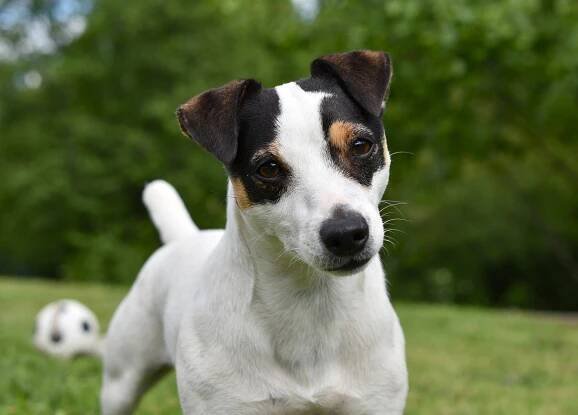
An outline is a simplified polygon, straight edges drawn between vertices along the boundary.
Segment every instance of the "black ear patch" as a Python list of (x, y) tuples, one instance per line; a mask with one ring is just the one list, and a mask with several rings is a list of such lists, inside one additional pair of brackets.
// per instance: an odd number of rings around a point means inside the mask
[(382, 106), (389, 92), (389, 86), (392, 74), (392, 67), (389, 55), (383, 52), (377, 51), (362, 50), (345, 53), (334, 54), (321, 57), (313, 61), (311, 65), (311, 77), (331, 77), (336, 79), (344, 90), (366, 111), (375, 116), (380, 116), (382, 112)]
[(238, 145), (239, 123), (239, 111), (244, 99), (249, 95), (261, 90), (261, 86), (257, 81), (250, 79), (233, 81), (219, 88), (212, 89), (194, 97), (178, 108), (177, 116), (182, 132), (194, 140), (204, 148), (211, 153), (228, 168), (236, 157)]

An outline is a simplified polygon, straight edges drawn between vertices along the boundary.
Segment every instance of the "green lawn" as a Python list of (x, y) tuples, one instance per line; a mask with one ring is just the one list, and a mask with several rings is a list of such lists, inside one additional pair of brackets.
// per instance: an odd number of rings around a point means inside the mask
[[(555, 415), (578, 414), (578, 321), (516, 312), (402, 303), (396, 304), (406, 335), (411, 388), (406, 413), (430, 415), (505, 414), (509, 415), (550, 414)], [(60, 284), (35, 280), (26, 281), (0, 277), (0, 414), (97, 414), (97, 399), (100, 380), (100, 362), (87, 358), (64, 362), (45, 357), (34, 350), (30, 342), (35, 313), (45, 304), (58, 298), (75, 298), (85, 303), (95, 311), (103, 323), (107, 322), (124, 293), (124, 288), (82, 284)], [(139, 414), (179, 414), (174, 376), (169, 376), (148, 394), (140, 407)]]

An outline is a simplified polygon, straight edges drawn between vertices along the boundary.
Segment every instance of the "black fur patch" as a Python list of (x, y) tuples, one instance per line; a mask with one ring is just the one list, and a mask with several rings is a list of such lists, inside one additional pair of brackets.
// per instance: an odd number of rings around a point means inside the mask
[[(289, 167), (283, 164), (282, 155), (274, 155), (274, 150), (270, 153), (260, 154), (266, 149), (272, 149), (276, 135), (276, 120), (280, 112), (279, 97), (274, 89), (264, 89), (249, 97), (244, 101), (239, 114), (239, 130), (238, 145), (236, 157), (229, 170), (230, 176), (240, 179), (248, 197), (253, 204), (276, 202), (287, 188), (290, 178)], [(260, 180), (255, 174), (260, 164), (264, 161), (270, 156), (283, 167), (283, 172), (279, 179), (273, 182)]]
[[(385, 166), (384, 147), (384, 132), (381, 118), (366, 111), (342, 89), (336, 80), (329, 77), (313, 77), (296, 82), (304, 91), (317, 92), (326, 92), (332, 95), (323, 99), (321, 107), (323, 130), (328, 143), (329, 153), (333, 161), (340, 169), (346, 175), (366, 186), (370, 186), (375, 172)], [(362, 125), (367, 130), (368, 134), (363, 134), (358, 137), (367, 139), (378, 146), (377, 150), (373, 152), (372, 156), (362, 160), (353, 158), (344, 159), (338, 149), (329, 142), (329, 130), (332, 124), (337, 121), (347, 122)]]

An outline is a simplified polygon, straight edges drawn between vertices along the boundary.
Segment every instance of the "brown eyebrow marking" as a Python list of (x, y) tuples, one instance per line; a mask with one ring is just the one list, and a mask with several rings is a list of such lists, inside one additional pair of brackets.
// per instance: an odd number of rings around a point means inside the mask
[(340, 157), (344, 160), (348, 158), (348, 154), (351, 142), (357, 138), (360, 133), (364, 132), (371, 135), (371, 131), (362, 125), (355, 123), (343, 121), (335, 121), (330, 126), (328, 131), (329, 145), (339, 152)]
[(329, 129), (329, 138), (330, 144), (334, 146), (340, 153), (345, 153), (348, 149), (351, 142), (359, 131), (360, 130), (359, 126), (355, 124), (350, 122), (340, 121), (336, 121), (332, 123)]
[(234, 191), (234, 195), (237, 206), (241, 209), (248, 209), (253, 205), (249, 198), (247, 191), (245, 187), (240, 178), (233, 177), (230, 179)]

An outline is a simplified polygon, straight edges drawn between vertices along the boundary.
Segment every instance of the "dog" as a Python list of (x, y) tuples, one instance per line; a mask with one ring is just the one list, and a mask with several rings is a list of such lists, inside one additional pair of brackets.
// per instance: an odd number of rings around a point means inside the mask
[(311, 77), (268, 89), (253, 80), (237, 80), (193, 97), (176, 111), (181, 130), (222, 163), (228, 175), (227, 223), (224, 230), (198, 230), (175, 190), (167, 182), (155, 181), (146, 187), (142, 196), (164, 243), (146, 262), (131, 289), (114, 314), (104, 345), (104, 372), (100, 403), (103, 415), (131, 414), (143, 393), (168, 369), (175, 367), (181, 408), (185, 414), (229, 415), (270, 414), (403, 414), (408, 388), (403, 331), (387, 294), (384, 273), (379, 255), (385, 235), (378, 206), (389, 180), (390, 158), (381, 120), (393, 70), (387, 53), (363, 50), (322, 56), (311, 63)]

